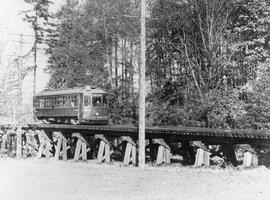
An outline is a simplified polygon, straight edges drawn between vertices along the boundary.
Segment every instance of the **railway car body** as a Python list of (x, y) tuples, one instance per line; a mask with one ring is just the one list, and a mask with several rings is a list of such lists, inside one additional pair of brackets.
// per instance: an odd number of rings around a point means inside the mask
[(50, 123), (69, 124), (108, 124), (108, 118), (109, 113), (108, 102), (108, 93), (103, 90), (99, 88), (92, 88), (89, 86), (82, 88), (78, 88), (59, 90), (44, 91), (37, 94), (34, 98), (34, 110), (36, 118), (40, 120), (44, 120)]

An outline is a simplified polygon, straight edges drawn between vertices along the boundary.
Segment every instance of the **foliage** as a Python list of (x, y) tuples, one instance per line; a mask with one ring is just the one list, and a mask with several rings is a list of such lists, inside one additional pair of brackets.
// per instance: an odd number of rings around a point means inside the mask
[(137, 123), (138, 115), (137, 111), (138, 107), (137, 102), (137, 97), (133, 97), (133, 98), (126, 96), (125, 98), (121, 98), (121, 95), (122, 91), (120, 90), (126, 90), (123, 88), (118, 88), (120, 89), (115, 89), (110, 92), (110, 103), (109, 101), (111, 117), (110, 115), (111, 123), (112, 124), (131, 125), (136, 125)]
[[(260, 129), (269, 127), (268, 121), (270, 116), (268, 91), (269, 69), (269, 24), (270, 2), (265, 0), (154, 0), (148, 2), (147, 35), (147, 75), (148, 81), (147, 88), (149, 92), (147, 99), (147, 124), (158, 126), (190, 126), (220, 128), (251, 128)], [(47, 35), (46, 42), (48, 46), (46, 51), (49, 56), (49, 64), (46, 70), (52, 75), (48, 87), (55, 88), (92, 85), (108, 88), (111, 92), (111, 119), (113, 124), (136, 124), (137, 118), (137, 100), (138, 90), (136, 80), (138, 76), (139, 50), (139, 1), (88, 0), (81, 4), (75, 0), (69, 0), (60, 10), (55, 17), (53, 23), (47, 23)]]
[(250, 86), (247, 91), (249, 97), (247, 103), (246, 107), (247, 113), (246, 117), (243, 120), (243, 127), (245, 128), (262, 129), (269, 129), (270, 127), (270, 90), (269, 85), (270, 70), (269, 66), (270, 62), (268, 58), (266, 61), (258, 66), (258, 75), (257, 79), (252, 81), (250, 84)]
[(186, 96), (182, 95), (182, 100), (175, 104), (171, 104), (171, 102), (158, 99), (157, 101), (156, 97), (152, 97), (148, 106), (148, 123), (151, 125), (157, 125), (166, 126), (170, 125), (193, 126), (201, 127), (218, 128), (239, 128), (241, 124), (241, 119), (246, 115), (245, 106), (245, 102), (240, 99), (241, 90), (234, 89), (226, 91), (224, 90), (212, 90), (204, 95), (202, 99), (195, 95)]
[(95, 23), (95, 20), (87, 10), (84, 11), (77, 9), (78, 3), (71, 1), (66, 5), (64, 6), (56, 17), (60, 20), (60, 24), (56, 26), (57, 38), (58, 38), (55, 42), (55, 32), (51, 36), (51, 40), (47, 40), (48, 47), (47, 52), (50, 56), (49, 61), (50, 64), (46, 70), (52, 75), (49, 86), (53, 88), (82, 86), (84, 85), (105, 86), (106, 82), (107, 73), (104, 67), (105, 58), (104, 53), (104, 49), (102, 45), (102, 42), (99, 37), (99, 30)]
[(52, 1), (48, 0), (24, 0), (24, 1), (32, 6), (32, 9), (23, 12), (25, 15), (24, 20), (31, 24), (32, 27), (36, 35), (37, 43), (42, 43), (44, 38), (44, 26), (49, 19), (51, 18), (51, 14), (49, 12), (49, 5), (52, 4)]
[(229, 45), (229, 51), (231, 55), (231, 63), (227, 68), (230, 78), (239, 85), (244, 85), (249, 81), (254, 79), (257, 75), (257, 67), (260, 63), (265, 61), (269, 56), (269, 27), (270, 19), (269, 15), (270, 11), (270, 2), (267, 0), (235, 0), (234, 5), (226, 33), (226, 39)]
[[(110, 0), (89, 0), (82, 4), (75, 0), (70, 0), (61, 9), (55, 17), (55, 21), (50, 28), (47, 28), (48, 37), (46, 41), (48, 47), (46, 52), (49, 56), (49, 64), (46, 70), (51, 74), (51, 78), (48, 87), (53, 88), (65, 88), (89, 85), (112, 89), (111, 105), (117, 105), (117, 107), (112, 106), (112, 121), (115, 123), (134, 123), (134, 118), (136, 118), (136, 114), (133, 108), (135, 104), (136, 96), (134, 89), (134, 69), (132, 65), (136, 62), (134, 56), (136, 53), (135, 47), (138, 33), (138, 25), (130, 15), (136, 13), (137, 6), (135, 2), (122, 0), (117, 2)], [(129, 116), (131, 122), (128, 122), (127, 116)]]
[[(159, 20), (152, 22), (153, 30), (152, 36), (153, 42), (149, 46), (149, 73), (158, 79), (177, 78), (185, 77), (186, 81), (191, 82), (201, 97), (203, 96), (203, 93), (218, 87), (225, 71), (225, 61), (227, 61), (226, 53), (223, 48), (224, 42), (223, 33), (227, 25), (229, 19), (229, 15), (232, 5), (231, 1), (223, 0), (193, 1), (191, 0), (186, 3), (179, 4), (179, 1), (157, 1), (152, 10), (152, 15)], [(159, 64), (157, 69), (157, 64)]]

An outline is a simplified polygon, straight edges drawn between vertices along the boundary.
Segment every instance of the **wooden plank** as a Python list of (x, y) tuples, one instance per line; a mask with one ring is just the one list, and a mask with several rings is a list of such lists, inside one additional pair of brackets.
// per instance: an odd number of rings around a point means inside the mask
[(85, 138), (79, 133), (72, 133), (72, 137), (76, 137), (82, 141), (83, 142), (87, 144), (88, 146), (88, 144)]
[(204, 150), (200, 148), (198, 149), (197, 150), (196, 157), (194, 166), (197, 167), (202, 166), (204, 157)]
[(136, 144), (132, 139), (131, 137), (127, 136), (123, 136), (122, 139), (124, 141), (126, 141), (134, 146), (136, 146)]
[(86, 143), (82, 142), (82, 159), (83, 161), (87, 161), (87, 147)]
[(103, 155), (104, 151), (105, 143), (102, 139), (100, 142), (98, 153), (98, 154), (97, 158), (99, 164), (100, 163), (103, 161)]
[(167, 145), (163, 138), (159, 139), (153, 139), (152, 142), (153, 144), (157, 144), (159, 145), (157, 155), (156, 164), (159, 165), (163, 164), (164, 163), (170, 163), (171, 156), (170, 152), (170, 148), (169, 145)]
[[(87, 153), (92, 149), (88, 148), (86, 149), (86, 153)], [(81, 157), (79, 158), (83, 157), (83, 153), (81, 153), (79, 157)]]
[(50, 151), (52, 146), (50, 142), (51, 141), (46, 140), (45, 143), (45, 154), (46, 158), (49, 158), (51, 156), (51, 152)]
[(109, 141), (103, 136), (105, 135), (100, 134), (96, 134), (95, 137), (97, 139), (99, 139), (103, 141), (108, 144), (109, 144)]
[(67, 149), (68, 151), (67, 145), (67, 141), (63, 140), (62, 141), (62, 158), (63, 160), (67, 160)]
[(132, 162), (135, 166), (136, 162), (137, 156), (136, 146), (132, 146), (132, 150), (131, 157)]
[(44, 130), (41, 130), (40, 132), (42, 136), (43, 137), (45, 138), (43, 139), (50, 141), (52, 143), (51, 139), (50, 139)]
[(258, 158), (257, 154), (253, 154), (252, 161), (252, 165), (254, 166), (258, 166)]
[(242, 166), (245, 167), (257, 166), (258, 164), (258, 156), (256, 154), (249, 151), (246, 151), (244, 154), (244, 158)]
[(41, 143), (38, 150), (37, 157), (37, 158), (41, 158), (43, 154), (44, 149), (44, 145), (45, 144)]
[(158, 151), (158, 153), (156, 163), (158, 165), (162, 164), (164, 161), (164, 155), (165, 147), (163, 146), (159, 146)]
[(153, 143), (152, 139), (150, 139), (149, 142), (149, 152), (150, 156), (149, 154), (150, 158), (150, 161), (153, 162), (156, 160), (157, 152)]
[(204, 151), (204, 158), (203, 165), (207, 167), (210, 166), (210, 154), (212, 154), (206, 151)]
[(164, 157), (165, 157), (164, 162), (166, 163), (170, 163), (171, 155), (170, 149), (165, 148)]
[(1, 154), (2, 152), (3, 154), (7, 143), (7, 134), (4, 134), (2, 138), (1, 150)]
[(110, 146), (107, 142), (105, 145), (105, 161), (106, 163), (110, 163), (110, 154), (111, 154), (110, 150)]
[(196, 167), (205, 166), (210, 166), (210, 154), (212, 154), (208, 152), (201, 148), (198, 148), (197, 150), (195, 162), (194, 166)]
[(132, 139), (131, 137), (125, 136), (123, 137), (122, 138), (123, 141), (127, 141), (125, 152), (124, 159), (124, 165), (129, 165), (131, 161), (132, 164), (136, 164), (136, 144)]
[(87, 145), (89, 145), (84, 137), (79, 133), (72, 133), (72, 137), (76, 137), (78, 138), (75, 152), (74, 160), (79, 160), (82, 156), (82, 160), (86, 161), (87, 159), (87, 154), (88, 150), (87, 149)]
[(75, 153), (74, 157), (74, 161), (78, 161), (79, 159), (81, 149), (82, 143), (83, 142), (79, 139), (78, 138), (76, 145)]
[(59, 160), (60, 154), (62, 143), (62, 139), (60, 138), (58, 138), (57, 145), (56, 144), (56, 149), (54, 157), (56, 160)]
[(124, 160), (124, 165), (129, 165), (130, 161), (130, 159), (132, 151), (132, 144), (128, 143), (127, 143), (125, 151)]
[(247, 152), (244, 153), (243, 165), (244, 167), (248, 167), (252, 165), (252, 153), (247, 151)]
[(58, 132), (53, 132), (53, 136), (57, 138), (61, 138), (63, 140), (67, 142), (67, 139), (66, 138), (61, 132), (57, 131)]
[(163, 140), (165, 139), (154, 139), (151, 141), (155, 144), (158, 144), (168, 149), (170, 149), (169, 145), (167, 145), (167, 143)]

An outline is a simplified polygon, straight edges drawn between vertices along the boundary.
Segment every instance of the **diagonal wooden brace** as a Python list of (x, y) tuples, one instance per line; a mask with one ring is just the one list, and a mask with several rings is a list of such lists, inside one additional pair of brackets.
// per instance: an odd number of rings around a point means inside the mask
[[(59, 159), (62, 154), (62, 159), (65, 160), (67, 160), (67, 151), (70, 147), (68, 146), (68, 142), (64, 135), (60, 132), (53, 132), (53, 137), (55, 137), (57, 141), (56, 149), (54, 157), (56, 160), (60, 160)], [(62, 148), (62, 153), (61, 151)]]
[(31, 130), (26, 131), (25, 135), (26, 137), (26, 141), (24, 147), (26, 155), (25, 156), (36, 154), (38, 150), (38, 146), (37, 142), (35, 138), (36, 132), (30, 129)]
[(87, 161), (87, 152), (91, 149), (87, 150), (87, 145), (89, 145), (84, 137), (79, 133), (72, 133), (72, 137), (76, 137), (77, 139), (76, 147), (75, 152), (74, 159), (72, 160), (77, 161), (78, 161), (81, 157), (83, 161)]
[(165, 163), (170, 163), (171, 155), (170, 150), (171, 150), (169, 146), (164, 140), (165, 139), (154, 139), (153, 138), (152, 143), (157, 144), (159, 145), (158, 150), (157, 158), (156, 163), (158, 165), (160, 165), (164, 163), (167, 164)]
[(40, 143), (38, 151), (37, 158), (41, 158), (43, 154), (48, 158), (52, 155), (50, 151), (52, 147), (52, 142), (51, 140), (45, 132), (44, 130), (40, 130), (39, 132), (38, 130), (38, 135)]
[(96, 140), (97, 139), (100, 139), (100, 143), (98, 153), (97, 160), (98, 158), (98, 163), (104, 162), (103, 161), (104, 159), (106, 163), (110, 163), (110, 156), (112, 152), (110, 150), (110, 144), (108, 140), (102, 135), (95, 135)]
[(1, 154), (4, 153), (7, 145), (7, 134), (4, 134), (2, 137), (1, 151)]
[(258, 157), (256, 152), (251, 146), (246, 144), (245, 147), (246, 148), (243, 148), (245, 152), (244, 153), (244, 157), (242, 166), (245, 167), (259, 166), (258, 165)]
[(194, 145), (198, 148), (197, 150), (194, 166), (195, 167), (206, 166), (210, 166), (210, 157), (211, 153), (210, 152), (204, 144), (200, 141), (198, 141), (198, 144), (200, 145)]
[(136, 144), (132, 139), (132, 138), (127, 136), (123, 136), (122, 139), (122, 141), (126, 141), (127, 143), (125, 151), (124, 161), (124, 165), (126, 166), (130, 164), (130, 161), (134, 166), (136, 163)]

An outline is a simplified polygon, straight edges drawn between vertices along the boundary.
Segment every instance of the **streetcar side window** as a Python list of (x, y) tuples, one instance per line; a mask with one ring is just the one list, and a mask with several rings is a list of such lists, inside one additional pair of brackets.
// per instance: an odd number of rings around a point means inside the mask
[(71, 96), (71, 101), (70, 99), (71, 107), (76, 107), (77, 105), (77, 96), (75, 95), (73, 96)]
[(44, 104), (43, 102), (44, 106), (43, 104), (44, 108), (47, 108), (52, 107), (52, 98), (51, 97), (47, 97), (43, 99)]
[(44, 99), (42, 98), (38, 100), (40, 101), (39, 102), (40, 108), (43, 108), (44, 106)]
[(59, 97), (56, 97), (56, 107), (60, 107), (61, 106), (60, 99)]
[(39, 108), (66, 108), (73, 107), (73, 108), (78, 106), (78, 99), (76, 95), (72, 95), (68, 96), (67, 95), (63, 96), (59, 96), (49, 97), (45, 97), (37, 98), (36, 101), (36, 107)]
[(40, 99), (38, 98), (34, 98), (34, 104), (35, 108), (40, 108)]

